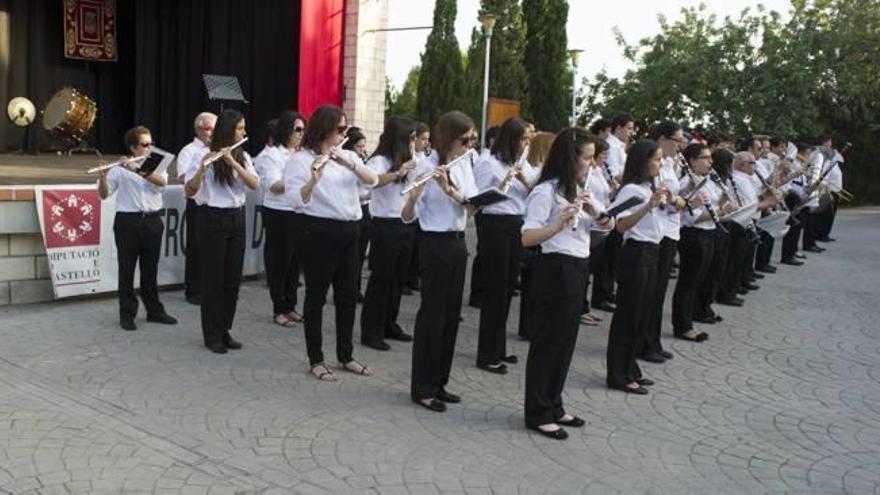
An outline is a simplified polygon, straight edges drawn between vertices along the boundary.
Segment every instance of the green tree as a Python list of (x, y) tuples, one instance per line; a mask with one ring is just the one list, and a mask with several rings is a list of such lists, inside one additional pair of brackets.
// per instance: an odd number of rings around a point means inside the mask
[[(522, 10), (517, 0), (482, 0), (479, 15), (492, 14), (497, 18), (493, 31), (490, 58), (489, 96), (493, 97), (523, 101), (526, 94), (526, 74), (524, 65), (525, 33)], [(486, 39), (480, 28), (475, 28), (472, 32), (465, 73), (465, 86), (462, 110), (472, 116), (477, 121), (481, 120), (484, 77), (485, 47)]]
[(403, 86), (399, 92), (395, 91), (388, 81), (386, 88), (386, 116), (400, 115), (414, 118), (417, 113), (416, 105), (417, 101), (419, 73), (421, 68), (417, 65), (410, 69)]
[(463, 73), (460, 50), (454, 31), (456, 12), (456, 0), (436, 0), (434, 13), (433, 28), (427, 40), (425, 51), (421, 58), (421, 71), (419, 72), (416, 109), (417, 118), (431, 125), (445, 112), (455, 109), (460, 100), (461, 91), (463, 86)]
[(565, 27), (567, 23), (568, 11), (568, 3), (564, 0), (523, 0), (522, 7), (526, 29), (524, 60), (527, 84), (526, 115), (534, 119), (539, 130), (556, 131), (568, 125), (571, 101), (571, 76)]

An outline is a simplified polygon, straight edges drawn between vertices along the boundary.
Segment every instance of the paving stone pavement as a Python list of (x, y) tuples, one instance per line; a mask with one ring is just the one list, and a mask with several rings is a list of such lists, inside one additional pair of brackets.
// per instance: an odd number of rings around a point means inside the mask
[[(377, 369), (376, 377), (364, 378), (340, 372), (340, 383), (321, 383), (308, 375), (302, 328), (286, 329), (271, 324), (268, 292), (261, 280), (244, 284), (234, 331), (246, 348), (220, 357), (202, 348), (196, 308), (185, 303), (180, 290), (161, 293), (164, 303), (182, 322), (174, 328), (147, 323), (140, 315), (137, 333), (118, 330), (116, 299), (108, 298), (2, 308), (0, 322), (0, 491), (11, 493), (386, 493), (660, 493), (879, 493), (880, 487), (880, 332), (875, 317), (880, 293), (880, 208), (842, 211), (828, 252), (810, 257), (805, 267), (780, 266), (779, 273), (761, 281), (762, 289), (749, 295), (746, 308), (717, 308), (726, 321), (707, 328), (711, 340), (701, 344), (671, 340), (668, 312), (664, 323), (665, 344), (677, 357), (664, 365), (645, 364), (646, 375), (658, 381), (651, 395), (639, 398), (604, 388), (604, 356), (609, 318), (597, 328), (582, 327), (566, 390), (567, 408), (588, 421), (563, 443), (525, 431), (522, 413), (524, 363), (503, 377), (475, 369), (477, 310), (465, 307), (450, 388), (464, 397), (464, 402), (439, 415), (414, 406), (409, 399), (410, 345), (392, 342), (393, 350), (384, 354), (355, 344), (355, 356)], [(411, 330), (419, 295), (404, 298), (400, 323)], [(511, 350), (524, 360), (528, 345), (515, 339), (517, 299), (509, 326)], [(332, 354), (334, 337), (328, 330), (324, 347)], [(329, 304), (324, 324), (333, 323)]]

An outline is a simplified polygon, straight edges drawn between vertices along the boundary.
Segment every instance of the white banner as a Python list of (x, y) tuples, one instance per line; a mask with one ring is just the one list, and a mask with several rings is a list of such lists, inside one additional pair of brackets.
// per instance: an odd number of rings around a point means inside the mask
[[(113, 231), (115, 211), (115, 194), (103, 202), (98, 195), (96, 185), (35, 186), (36, 205), (48, 259), (55, 297), (59, 298), (117, 290), (117, 254)], [(160, 253), (158, 280), (160, 286), (184, 283), (185, 211), (186, 201), (182, 186), (172, 185), (164, 188), (163, 205), (160, 215), (165, 226)], [(257, 194), (249, 190), (246, 205), (246, 249), (242, 275), (253, 275), (264, 272), (262, 251), (263, 235), (263, 224), (259, 209), (255, 207)], [(135, 273), (135, 284), (139, 285), (139, 275)]]

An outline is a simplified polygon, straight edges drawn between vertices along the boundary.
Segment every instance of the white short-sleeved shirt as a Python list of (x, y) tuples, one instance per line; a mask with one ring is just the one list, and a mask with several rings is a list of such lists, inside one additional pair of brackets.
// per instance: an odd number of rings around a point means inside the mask
[[(218, 208), (235, 208), (242, 207), (246, 200), (246, 192), (248, 188), (237, 172), (233, 171), (234, 180), (232, 185), (215, 180), (214, 165), (210, 165), (204, 173), (202, 183), (198, 191), (193, 197), (197, 204)], [(184, 181), (190, 181), (196, 173), (203, 158), (210, 150), (206, 147), (194, 156), (195, 167), (188, 169)], [(250, 155), (244, 152), (244, 162), (242, 166), (252, 174), (257, 175)]]
[[(664, 236), (664, 220), (667, 215), (666, 211), (660, 208), (651, 208), (650, 212), (646, 213), (638, 223), (623, 233), (624, 240), (630, 240), (647, 242), (659, 244)], [(617, 218), (626, 218), (645, 206), (652, 196), (651, 188), (646, 184), (627, 184), (622, 186), (616, 197), (612, 207), (622, 203), (630, 198), (635, 197), (643, 199), (643, 203), (618, 213)]]
[[(666, 157), (662, 159), (659, 173), (655, 183), (658, 187), (662, 184), (666, 186), (674, 196), (678, 195), (680, 188), (679, 180), (675, 165), (675, 160), (671, 157)], [(674, 204), (669, 203), (665, 209), (666, 215), (664, 219), (663, 233), (665, 237), (678, 241), (680, 238), (680, 230), (681, 224), (680, 213)]]
[[(357, 221), (362, 218), (361, 195), (363, 187), (371, 188), (379, 181), (374, 172), (371, 184), (363, 184), (354, 172), (331, 159), (324, 166), (321, 178), (314, 187), (308, 204), (302, 201), (301, 189), (311, 178), (313, 164), (318, 155), (312, 149), (304, 149), (293, 154), (286, 162), (284, 171), (285, 189), (285, 198), (293, 210), (310, 216), (343, 221)], [(363, 165), (360, 158), (355, 152), (348, 150), (338, 150), (337, 154), (347, 160), (358, 165)]]
[[(686, 209), (681, 213), (681, 221), (683, 226), (696, 228), (706, 230), (712, 230), (717, 227), (711, 218), (698, 222), (694, 221), (706, 212), (705, 206), (694, 207), (690, 210)], [(699, 195), (704, 194), (708, 196), (709, 202), (716, 212), (719, 211), (719, 203), (721, 194), (719, 186), (707, 178), (706, 179), (700, 178), (700, 180), (709, 180), (700, 190), (697, 194)], [(681, 187), (683, 190), (691, 188), (690, 177), (685, 176), (681, 181)]]
[[(562, 210), (571, 205), (564, 197), (558, 187), (558, 181), (555, 179), (539, 183), (528, 196), (522, 231), (543, 228), (557, 223)], [(558, 253), (580, 258), (588, 258), (590, 253), (590, 230), (593, 223), (592, 217), (581, 210), (574, 228), (568, 225), (548, 239), (541, 243), (542, 253)]]
[[(731, 178), (733, 186), (738, 198), (744, 206), (758, 202), (758, 195), (759, 191), (755, 186), (753, 179), (754, 177), (737, 170), (733, 170)], [(754, 220), (760, 218), (760, 212), (758, 209), (753, 215)]]
[[(464, 231), (467, 219), (467, 211), (465, 207), (453, 199), (440, 188), (436, 180), (430, 180), (415, 206), (416, 214), (421, 230), (429, 232), (449, 232)], [(479, 193), (474, 181), (472, 166), (465, 158), (464, 163), (460, 162), (452, 166), (449, 171), (450, 180), (457, 186), (460, 195), (466, 198), (473, 197)], [(425, 173), (433, 173), (439, 165), (439, 156), (435, 150), (425, 159), (418, 163), (414, 174), (416, 178)]]
[[(493, 187), (498, 188), (510, 172), (511, 166), (504, 164), (491, 154), (487, 156), (479, 158), (474, 165), (474, 178), (477, 189), (482, 192)], [(483, 214), (492, 215), (521, 215), (525, 214), (526, 198), (530, 195), (527, 187), (514, 177), (507, 192), (510, 199), (486, 206), (481, 210)], [(522, 169), (527, 181), (534, 184), (540, 174), (540, 170), (533, 167), (527, 163), (524, 163)]]
[(620, 176), (624, 171), (627, 154), (625, 150), (625, 143), (612, 134), (609, 134), (606, 139), (609, 146), (608, 155), (606, 162), (615, 178)]
[[(600, 210), (607, 210), (610, 205), (610, 192), (611, 192), (603, 166), (599, 167), (594, 167), (590, 170), (589, 183), (589, 191), (592, 198)], [(593, 230), (606, 232), (612, 228), (610, 223), (604, 229), (599, 223), (595, 222), (591, 225)]]
[(278, 194), (273, 193), (270, 189), (272, 185), (284, 178), (284, 168), (288, 159), (292, 156), (293, 152), (287, 148), (282, 146), (270, 147), (259, 155), (255, 162), (255, 168), (260, 178), (260, 190), (262, 197), (262, 203), (265, 207), (277, 210), (288, 211), (292, 211), (293, 207), (286, 198), (284, 193)]
[(186, 174), (192, 169), (197, 168), (198, 164), (195, 160), (195, 156), (203, 157), (208, 150), (208, 146), (198, 138), (194, 138), (192, 142), (183, 147), (177, 156), (176, 161), (177, 176), (179, 181), (184, 182)]
[(843, 174), (841, 166), (845, 161), (843, 156), (837, 151), (834, 152), (834, 157), (825, 164), (826, 169), (830, 168), (830, 169), (826, 177), (826, 182), (839, 188), (843, 188)]
[[(155, 185), (136, 173), (117, 165), (109, 170), (107, 176), (108, 189), (111, 195), (116, 193), (116, 212), (141, 212), (148, 213), (155, 212), (161, 209), (163, 204), (161, 187)], [(167, 180), (167, 170), (157, 174)]]
[[(376, 186), (371, 191), (369, 206), (370, 213), (373, 217), (384, 218), (394, 218), (399, 219), (403, 208), (406, 202), (406, 196), (401, 194), (401, 192), (406, 183), (394, 180), (382, 186)], [(392, 167), (392, 160), (385, 156), (377, 155), (370, 158), (365, 165), (370, 168), (378, 175), (388, 174)], [(414, 179), (414, 174), (411, 172), (407, 177), (408, 181)]]

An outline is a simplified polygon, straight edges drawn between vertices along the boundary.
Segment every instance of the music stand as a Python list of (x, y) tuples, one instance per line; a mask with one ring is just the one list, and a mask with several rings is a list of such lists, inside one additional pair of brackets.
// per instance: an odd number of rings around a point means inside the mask
[(203, 74), (202, 77), (209, 100), (214, 101), (216, 100), (220, 102), (220, 110), (223, 111), (223, 101), (232, 101), (241, 102), (245, 104), (249, 103), (244, 97), (240, 84), (235, 76), (230, 76), (210, 74)]

